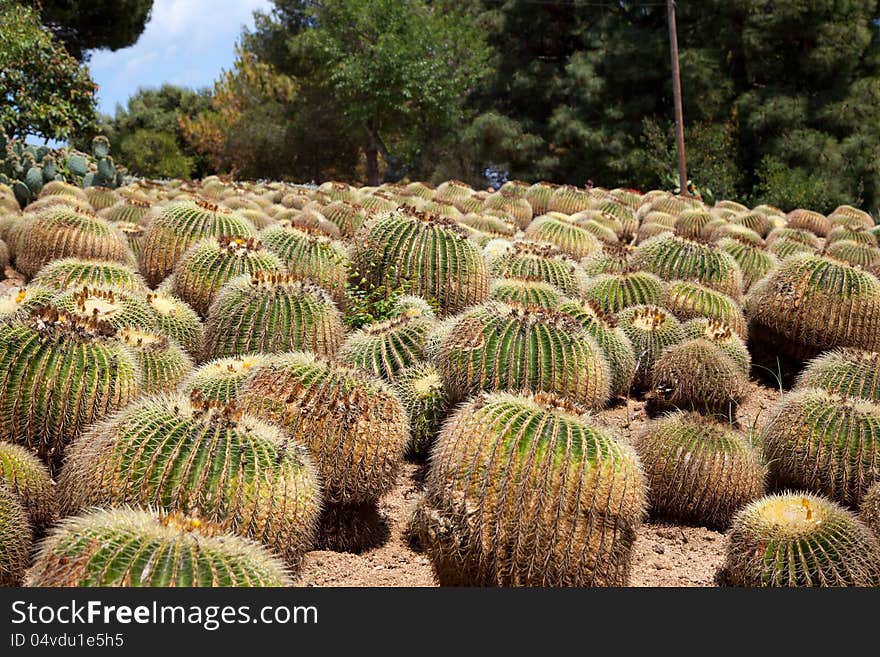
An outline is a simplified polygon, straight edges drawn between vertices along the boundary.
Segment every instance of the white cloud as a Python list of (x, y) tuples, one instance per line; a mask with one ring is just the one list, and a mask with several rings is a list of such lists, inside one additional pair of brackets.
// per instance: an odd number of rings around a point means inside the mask
[(271, 0), (155, 0), (149, 22), (135, 46), (114, 52), (100, 51), (92, 53), (90, 70), (99, 87), (98, 98), (103, 111), (111, 111), (115, 102), (123, 102), (141, 86), (157, 86), (165, 81), (194, 86), (210, 86), (223, 68), (228, 68), (231, 63), (234, 45), (239, 38), (243, 24), (251, 25), (253, 10), (270, 10)]

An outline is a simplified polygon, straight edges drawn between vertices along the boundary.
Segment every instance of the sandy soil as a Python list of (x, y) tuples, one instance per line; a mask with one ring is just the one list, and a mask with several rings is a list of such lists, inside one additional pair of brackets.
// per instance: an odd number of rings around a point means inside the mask
[[(390, 519), (391, 535), (387, 543), (378, 548), (359, 555), (321, 551), (310, 552), (306, 558), (300, 586), (435, 586), (430, 565), (424, 555), (414, 552), (403, 536), (410, 506), (420, 487), (421, 466), (408, 462), (396, 487), (382, 502), (382, 510)], [(688, 527), (648, 521), (640, 530), (634, 549), (631, 586), (658, 587), (714, 586), (715, 573), (723, 561), (727, 542), (724, 534), (702, 527)], [(737, 423), (743, 431), (760, 428), (767, 421), (770, 411), (780, 397), (780, 392), (754, 380), (750, 384), (750, 396), (738, 410)], [(617, 430), (625, 440), (642, 429), (650, 421), (642, 401), (630, 400), (597, 414), (598, 422)]]

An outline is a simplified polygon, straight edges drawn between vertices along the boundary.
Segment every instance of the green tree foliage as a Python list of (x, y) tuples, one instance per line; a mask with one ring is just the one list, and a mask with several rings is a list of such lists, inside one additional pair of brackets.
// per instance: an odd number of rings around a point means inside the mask
[(30, 136), (62, 140), (78, 132), (90, 130), (95, 120), (95, 85), (89, 76), (88, 70), (77, 62), (40, 22), (39, 17), (32, 9), (9, 0), (0, 0), (0, 128), (13, 138)]
[(489, 51), (480, 28), (456, 2), (426, 2), (418, 0), (277, 0), (272, 14), (258, 14), (254, 32), (246, 35), (245, 43), (258, 57), (294, 78), (314, 104), (312, 110), (331, 117), (350, 143), (358, 144), (366, 159), (366, 180), (374, 185), (380, 181), (379, 156), (385, 164), (385, 179), (396, 179), (420, 167), (423, 157), (437, 141), (448, 138), (451, 130), (459, 128), (464, 117), (463, 102), (479, 81), (489, 61)]
[(161, 132), (147, 129), (139, 129), (124, 138), (120, 143), (120, 151), (122, 160), (126, 163), (128, 169), (135, 174), (155, 178), (189, 178), (193, 168), (193, 160), (182, 152), (174, 135), (167, 132)]
[(213, 172), (211, 164), (206, 158), (200, 155), (186, 142), (181, 125), (181, 118), (186, 117), (192, 118), (212, 107), (212, 93), (209, 89), (193, 90), (165, 83), (157, 89), (139, 89), (128, 101), (126, 107), (117, 106), (114, 117), (102, 117), (99, 130), (108, 137), (113, 144), (118, 144), (120, 157), (132, 172), (149, 177), (178, 177), (203, 176)]
[(287, 137), (289, 122), (288, 107), (297, 100), (298, 89), (293, 79), (277, 71), (273, 66), (259, 61), (252, 53), (239, 48), (233, 69), (225, 72), (216, 83), (210, 109), (202, 112), (194, 117), (182, 116), (180, 122), (185, 140), (198, 152), (208, 158), (216, 170), (230, 172), (239, 177), (262, 177), (278, 179), (288, 178), (291, 172), (288, 157), (296, 157), (295, 148), (299, 145)]
[(118, 50), (133, 45), (144, 30), (150, 16), (153, 0), (20, 0), (25, 4), (31, 5), (38, 10), (43, 23), (64, 45), (69, 53), (80, 62), (88, 58), (88, 51), (98, 49)]
[[(709, 0), (678, 4), (678, 27), (691, 178), (721, 194), (793, 207), (804, 198), (804, 185), (825, 185), (805, 196), (830, 205), (847, 200), (875, 210), (880, 206), (880, 78), (877, 0)], [(501, 161), (513, 177), (529, 180), (544, 178), (581, 185), (588, 178), (607, 186), (651, 186), (664, 184), (663, 166), (675, 169), (668, 128), (672, 115), (666, 11), (662, 4), (625, 1), (601, 4), (546, 0), (481, 0), (485, 11), (480, 18), (499, 54), (493, 77), (474, 98), (482, 115), (462, 133), (469, 143), (482, 144), (485, 149), (474, 157), (481, 165), (462, 174), (471, 178), (487, 164)], [(800, 189), (790, 197), (774, 183), (772, 196), (768, 196), (768, 179), (779, 180), (786, 170)]]

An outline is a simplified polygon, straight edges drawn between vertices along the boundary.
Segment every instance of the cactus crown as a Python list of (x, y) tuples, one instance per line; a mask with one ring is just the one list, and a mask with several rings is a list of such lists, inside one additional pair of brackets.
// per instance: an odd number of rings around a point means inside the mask
[(28, 322), (31, 327), (42, 333), (58, 336), (66, 336), (92, 339), (100, 337), (111, 338), (116, 336), (116, 329), (108, 323), (102, 320), (96, 315), (84, 316), (66, 312), (52, 305), (44, 305), (33, 309), (29, 314)]
[(522, 326), (529, 326), (540, 324), (566, 331), (580, 331), (583, 327), (575, 318), (568, 314), (536, 304), (522, 304), (512, 301), (506, 303), (510, 308), (508, 316), (512, 319), (519, 321)]
[(567, 255), (561, 250), (555, 246), (550, 244), (521, 241), (515, 241), (510, 248), (510, 254), (518, 256), (519, 255), (531, 256), (543, 258), (553, 258), (565, 260), (569, 259)]
[(576, 314), (581, 323), (585, 316), (589, 317), (594, 321), (610, 329), (616, 328), (618, 322), (617, 317), (613, 314), (605, 311), (596, 300), (592, 299), (565, 300), (558, 308), (559, 311), (568, 314)]
[[(89, 217), (94, 218), (98, 218), (98, 216), (91, 208), (87, 208), (82, 206), (77, 206), (73, 208), (73, 212), (80, 215)], [(62, 215), (58, 218), (70, 218), (69, 215)]]
[(126, 345), (148, 351), (160, 351), (168, 348), (169, 344), (169, 337), (159, 333), (147, 332), (129, 328), (122, 328), (117, 335)]
[(152, 207), (152, 203), (148, 201), (136, 198), (127, 197), (123, 202), (126, 206), (141, 208), (148, 208)]
[(138, 237), (143, 235), (145, 231), (144, 227), (132, 222), (126, 222), (115, 222), (115, 226), (128, 237)]
[(73, 294), (73, 301), (78, 312), (88, 316), (99, 318), (113, 316), (120, 308), (116, 294), (113, 289), (107, 288), (91, 288), (84, 286), (80, 291)]
[(310, 292), (318, 296), (323, 300), (329, 300), (328, 296), (324, 290), (310, 281), (298, 279), (292, 274), (285, 272), (276, 272), (260, 270), (250, 274), (250, 285), (257, 289), (269, 290), (279, 287), (291, 287), (299, 291)]
[(540, 391), (534, 392), (526, 391), (520, 394), (499, 392), (483, 392), (479, 394), (473, 405), (474, 410), (482, 408), (488, 404), (498, 403), (499, 399), (510, 398), (520, 405), (532, 408), (537, 411), (547, 411), (554, 412), (562, 416), (567, 416), (571, 419), (580, 419), (589, 414), (589, 409), (566, 396), (546, 391)]
[(226, 251), (228, 255), (242, 257), (262, 249), (262, 243), (257, 239), (253, 237), (249, 237), (245, 238), (232, 235), (225, 235), (218, 238), (218, 242), (221, 249)]
[(158, 292), (154, 292), (146, 295), (146, 301), (160, 314), (170, 316), (176, 314), (177, 308), (176, 306), (170, 298)]
[(215, 536), (227, 533), (218, 524), (202, 519), (195, 511), (185, 514), (175, 511), (168, 513), (160, 513), (158, 520), (160, 525), (181, 533), (194, 533), (200, 536)]
[(827, 518), (827, 506), (818, 504), (814, 496), (781, 495), (768, 497), (756, 510), (756, 516), (782, 536), (786, 538), (796, 538), (811, 534), (822, 525)]
[(729, 339), (733, 334), (729, 325), (721, 320), (712, 318), (707, 318), (703, 328), (704, 328), (704, 334), (712, 340), (717, 341), (721, 341)]
[(195, 201), (195, 205), (210, 212), (217, 213), (221, 212), (225, 213), (229, 211), (224, 208), (222, 210), (220, 206), (205, 199), (199, 199)]
[(655, 306), (646, 306), (637, 308), (633, 311), (631, 324), (645, 331), (652, 331), (664, 325), (670, 315), (664, 310)]
[[(436, 226), (450, 231), (463, 239), (467, 239), (469, 233), (464, 229), (452, 218), (435, 213), (418, 209), (410, 205), (404, 205), (401, 209), (405, 212), (406, 216), (416, 219), (420, 222), (428, 226)], [(453, 203), (445, 201), (434, 201), (434, 203), (455, 207)]]
[(417, 307), (408, 307), (401, 314), (391, 319), (372, 323), (364, 326), (362, 330), (366, 334), (371, 336), (382, 335), (389, 333), (411, 322), (415, 319), (425, 317), (425, 315), (421, 309)]
[[(239, 423), (244, 415), (242, 409), (233, 401), (223, 401), (208, 398), (200, 390), (196, 389), (191, 391), (189, 398), (190, 413), (193, 418), (211, 426), (226, 428), (235, 428)], [(178, 407), (174, 407), (176, 412)]]

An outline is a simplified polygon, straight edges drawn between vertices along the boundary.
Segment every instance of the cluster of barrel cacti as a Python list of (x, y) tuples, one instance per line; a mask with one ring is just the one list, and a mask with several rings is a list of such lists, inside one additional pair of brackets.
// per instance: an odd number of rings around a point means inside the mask
[[(110, 144), (106, 137), (100, 136), (94, 138), (91, 153), (85, 153), (69, 147), (54, 149), (47, 146), (35, 146), (18, 139), (10, 138), (0, 128), (0, 183), (9, 186), (20, 206), (24, 207), (36, 199), (48, 183), (63, 182), (79, 188), (95, 188), (112, 189), (122, 185), (127, 172), (125, 168), (115, 164), (110, 153)], [(101, 190), (93, 190), (97, 199), (101, 194)], [(64, 187), (54, 186), (57, 191)]]
[[(316, 188), (279, 183), (140, 181), (112, 189), (92, 176), (86, 190), (53, 178), (28, 193), (0, 183), (0, 256), (14, 280), (0, 301), (0, 583), (35, 585), (286, 585), (295, 581), (310, 549), (362, 552), (388, 541), (390, 526), (381, 500), (397, 485), (406, 459), (423, 462), (427, 472), (406, 529), (442, 585), (517, 586), (624, 585), (630, 580), (636, 535), (646, 518), (730, 530), (729, 552), (719, 580), (736, 585), (880, 584), (880, 412), (880, 252), (870, 216), (845, 205), (829, 216), (721, 201), (714, 206), (666, 193), (509, 182), (489, 193), (459, 182), (390, 184), (368, 189), (331, 181)], [(761, 427), (741, 426), (738, 410), (750, 394), (753, 357), (771, 352), (801, 363), (821, 352)], [(601, 418), (605, 408), (643, 403), (649, 419), (617, 431)], [(94, 157), (107, 159), (106, 145), (98, 142)]]

